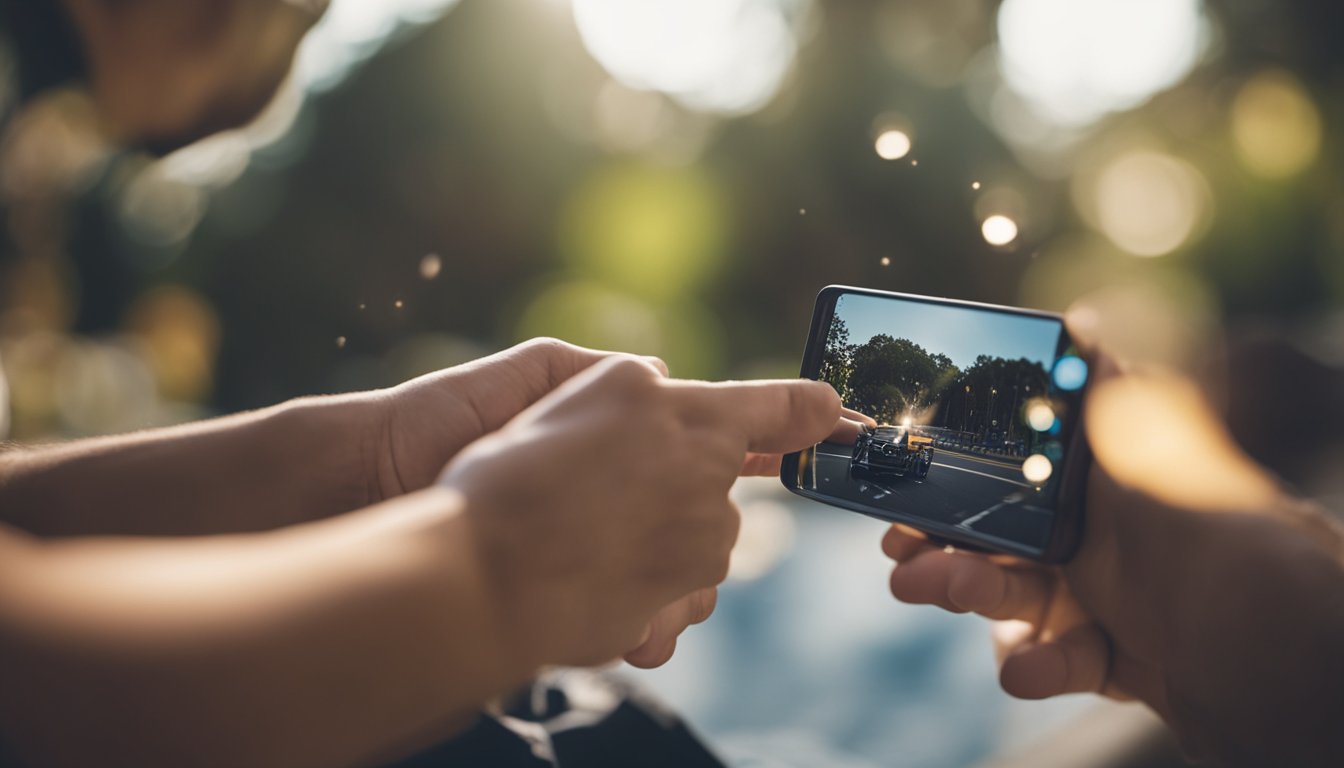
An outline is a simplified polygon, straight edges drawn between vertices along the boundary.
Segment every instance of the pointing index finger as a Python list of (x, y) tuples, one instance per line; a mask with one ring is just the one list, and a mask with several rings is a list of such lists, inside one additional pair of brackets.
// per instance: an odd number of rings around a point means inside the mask
[(834, 430), (841, 413), (840, 398), (829, 384), (806, 379), (714, 383), (692, 382), (680, 383), (688, 418), (698, 424), (720, 425), (744, 436), (746, 450), (759, 453), (785, 453), (800, 450), (824, 439)]

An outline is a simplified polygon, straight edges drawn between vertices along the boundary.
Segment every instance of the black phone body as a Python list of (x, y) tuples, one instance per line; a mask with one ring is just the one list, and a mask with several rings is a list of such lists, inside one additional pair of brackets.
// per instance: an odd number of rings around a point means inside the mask
[(1071, 557), (1081, 538), (1083, 493), (1090, 460), (1080, 422), (1089, 370), (1059, 314), (842, 286), (828, 286), (818, 296), (800, 375), (833, 384), (847, 407), (871, 417), (879, 426), (864, 430), (852, 444), (826, 441), (784, 458), (780, 479), (790, 491), (817, 501), (919, 529), (939, 543), (1015, 555), (1045, 562), (1064, 562)]

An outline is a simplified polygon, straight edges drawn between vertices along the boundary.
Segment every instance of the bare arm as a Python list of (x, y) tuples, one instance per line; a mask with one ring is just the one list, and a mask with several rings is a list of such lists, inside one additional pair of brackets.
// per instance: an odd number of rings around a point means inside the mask
[(477, 361), (417, 378), (390, 389), (351, 395), (300, 399), (259, 411), (179, 427), (0, 453), (0, 521), (39, 536), (178, 536), (265, 531), (334, 515), (427, 487), (442, 468), (464, 446), (493, 431), (571, 376), (610, 354), (539, 338)]
[(425, 732), (463, 718), (487, 698), (526, 678), (531, 667), (505, 650), (475, 556), (461, 495), (440, 489), (413, 494), (362, 512), (273, 533), (190, 540), (105, 539), (47, 543), (0, 529), (0, 739), (20, 760), (40, 765), (340, 765), (358, 762)]
[(109, 535), (188, 535), (263, 531), (356, 509), (381, 498), (376, 482), (374, 402), (363, 395), (297, 400), (270, 409), (173, 428), (29, 449), (14, 449), (0, 455), (0, 521), (39, 536)]

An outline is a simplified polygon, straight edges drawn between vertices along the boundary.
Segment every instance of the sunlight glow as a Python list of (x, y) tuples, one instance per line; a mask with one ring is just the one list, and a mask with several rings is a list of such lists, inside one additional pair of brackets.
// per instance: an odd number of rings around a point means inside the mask
[(1112, 112), (1132, 108), (1184, 79), (1199, 60), (1208, 33), (1201, 0), (1004, 0), (998, 15), (1001, 68), (1010, 87), (1026, 99), (1044, 120), (1064, 126), (1083, 127)]
[(749, 114), (766, 106), (779, 90), (792, 67), (798, 46), (780, 0), (573, 0), (574, 14), (583, 42), (592, 55), (616, 80), (633, 89), (662, 91), (692, 110), (732, 115)]

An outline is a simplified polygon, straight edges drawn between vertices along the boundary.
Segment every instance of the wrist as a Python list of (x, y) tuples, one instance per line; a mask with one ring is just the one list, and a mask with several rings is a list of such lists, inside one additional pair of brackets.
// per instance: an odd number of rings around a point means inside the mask
[(382, 406), (378, 398), (362, 394), (313, 397), (292, 400), (275, 407), (269, 418), (277, 442), (288, 445), (283, 462), (288, 469), (314, 473), (316, 480), (328, 489), (329, 500), (322, 505), (323, 517), (369, 506), (389, 498), (378, 465), (383, 452)]
[(454, 511), (444, 523), (451, 550), (441, 561), (452, 563), (453, 579), (467, 590), (464, 599), (471, 604), (471, 614), (477, 617), (477, 630), (489, 657), (493, 676), (505, 690), (530, 679), (542, 665), (546, 655), (542, 646), (543, 634), (535, 631), (529, 618), (525, 600), (508, 572), (507, 558), (481, 521), (492, 514), (460, 489), (441, 484), (425, 492), (444, 498)]
[(414, 490), (405, 483), (397, 467), (392, 437), (394, 433), (394, 390), (374, 390), (349, 396), (358, 424), (356, 433), (360, 447), (359, 476), (364, 479), (370, 496), (370, 504), (398, 497)]

